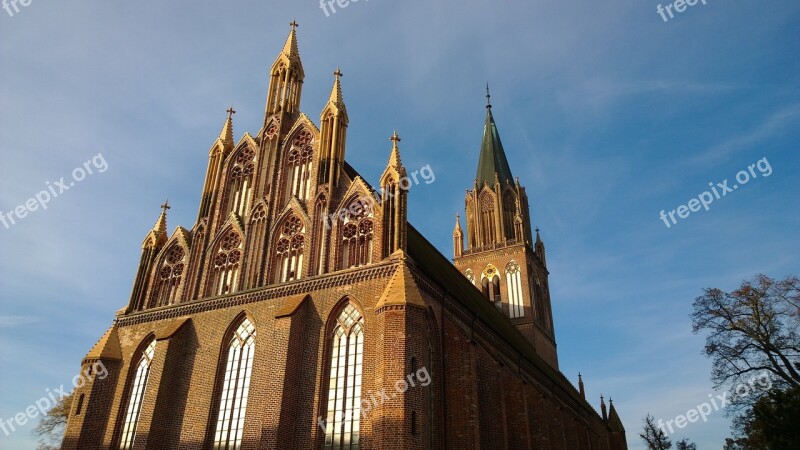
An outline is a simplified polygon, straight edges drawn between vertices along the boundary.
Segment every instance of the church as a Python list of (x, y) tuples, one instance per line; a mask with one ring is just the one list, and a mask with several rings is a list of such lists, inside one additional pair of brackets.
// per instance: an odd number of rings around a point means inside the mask
[(377, 186), (372, 186), (345, 160), (348, 117), (338, 68), (318, 125), (300, 109), (304, 76), (294, 23), (271, 69), (262, 129), (234, 141), (232, 108), (210, 150), (196, 224), (167, 231), (167, 203), (143, 242), (129, 303), (117, 312), (111, 326), (82, 360), (82, 371), (103, 364), (109, 376), (92, 379), (75, 390), (62, 449), (484, 449), (627, 450), (624, 427), (613, 405), (601, 400), (598, 413), (585, 398), (582, 379), (576, 388), (559, 370), (544, 244), (538, 230), (532, 230), (525, 188), (511, 172), (487, 96), (485, 125), (475, 180), (466, 180), (464, 229), (458, 217), (453, 231), (454, 259), (449, 261), (407, 221), (408, 175), (401, 158), (401, 141), (396, 131), (386, 146), (387, 163)]

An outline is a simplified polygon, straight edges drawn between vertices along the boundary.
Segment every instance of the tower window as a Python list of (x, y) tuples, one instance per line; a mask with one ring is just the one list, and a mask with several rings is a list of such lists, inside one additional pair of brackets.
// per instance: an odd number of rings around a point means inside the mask
[(524, 307), (522, 295), (521, 273), (520, 266), (514, 261), (510, 261), (506, 267), (506, 277), (509, 302), (509, 315), (511, 318), (524, 317)]

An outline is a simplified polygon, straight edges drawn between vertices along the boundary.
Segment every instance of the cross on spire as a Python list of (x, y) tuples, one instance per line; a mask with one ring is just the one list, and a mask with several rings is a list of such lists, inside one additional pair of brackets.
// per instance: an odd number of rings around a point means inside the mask
[(397, 145), (397, 143), (401, 141), (401, 139), (398, 134), (396, 130), (395, 130), (393, 135), (390, 139), (394, 144), (395, 148)]
[(167, 199), (164, 204), (161, 205), (163, 215), (164, 214), (166, 214), (167, 210), (171, 209), (170, 205), (169, 207), (168, 199)]
[(295, 21), (297, 20), (293, 20), (289, 25), (291, 26), (293, 30), (297, 28), (300, 25)]
[(231, 116), (237, 112), (234, 110), (232, 104), (226, 111), (228, 113), (228, 117), (229, 119), (233, 117)]
[(343, 76), (343, 73), (341, 72), (339, 67), (337, 65), (337, 69), (333, 73), (337, 80), (342, 76)]
[(486, 87), (486, 91), (487, 105), (486, 107), (490, 109), (492, 107), (490, 101), (490, 96), (489, 85), (487, 81)]

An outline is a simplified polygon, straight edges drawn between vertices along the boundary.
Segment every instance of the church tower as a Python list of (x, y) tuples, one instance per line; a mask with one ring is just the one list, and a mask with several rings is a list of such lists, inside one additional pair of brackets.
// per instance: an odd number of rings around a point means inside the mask
[(544, 246), (537, 228), (534, 242), (531, 228), (527, 194), (517, 178), (513, 177), (495, 122), (487, 86), (486, 118), (476, 177), (471, 190), (467, 190), (465, 199), (466, 219), (466, 248), (464, 248), (464, 235), (457, 215), (454, 233), (454, 262), (457, 268), (524, 334), (544, 360), (557, 369), (558, 363), (552, 315)]

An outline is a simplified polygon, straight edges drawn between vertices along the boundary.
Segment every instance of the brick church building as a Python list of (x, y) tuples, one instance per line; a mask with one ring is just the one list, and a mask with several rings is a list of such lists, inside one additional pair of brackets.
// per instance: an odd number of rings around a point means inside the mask
[(401, 159), (400, 138), (394, 133), (379, 186), (372, 187), (345, 160), (348, 119), (338, 68), (318, 125), (299, 109), (304, 77), (294, 22), (286, 42), (271, 69), (263, 128), (234, 142), (232, 109), (211, 148), (196, 224), (167, 233), (167, 205), (145, 238), (130, 300), (82, 362), (82, 371), (102, 363), (110, 375), (76, 388), (62, 449), (493, 449), (626, 450), (625, 430), (613, 406), (601, 402), (599, 414), (586, 400), (581, 380), (576, 388), (559, 372), (544, 245), (538, 231), (532, 232), (525, 188), (512, 176), (489, 104), (476, 177), (466, 195), (465, 233), (457, 219), (454, 234), (454, 265), (406, 221), (409, 178)]

